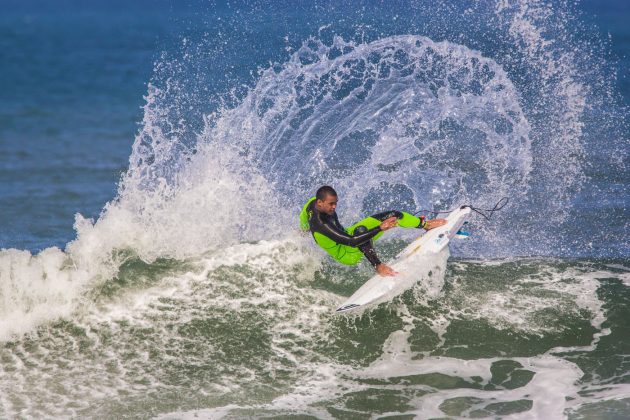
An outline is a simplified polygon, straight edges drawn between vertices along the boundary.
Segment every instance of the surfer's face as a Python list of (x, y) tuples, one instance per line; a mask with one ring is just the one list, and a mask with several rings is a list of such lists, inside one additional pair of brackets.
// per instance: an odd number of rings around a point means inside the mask
[(318, 211), (319, 210), (331, 216), (335, 211), (338, 201), (338, 197), (334, 195), (328, 195), (322, 200), (317, 200)]

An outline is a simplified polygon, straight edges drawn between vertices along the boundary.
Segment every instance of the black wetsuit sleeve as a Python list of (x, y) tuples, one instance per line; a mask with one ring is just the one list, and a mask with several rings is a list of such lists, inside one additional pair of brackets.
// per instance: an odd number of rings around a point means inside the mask
[(381, 262), (373, 246), (371, 240), (362, 244), (358, 247), (373, 267), (376, 267), (381, 264)]
[(334, 225), (339, 223), (335, 214), (335, 223), (323, 220), (321, 214), (316, 214), (311, 221), (311, 232), (317, 232), (329, 238), (335, 242), (344, 245), (355, 247), (357, 247), (375, 236), (381, 231), (380, 227), (376, 227), (367, 231), (367, 232), (352, 236), (342, 230), (341, 225), (337, 226)]

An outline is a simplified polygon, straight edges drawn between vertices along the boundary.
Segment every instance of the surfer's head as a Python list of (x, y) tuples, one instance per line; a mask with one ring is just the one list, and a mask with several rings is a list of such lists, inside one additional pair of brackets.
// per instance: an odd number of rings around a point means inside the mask
[(331, 187), (326, 185), (319, 188), (316, 193), (316, 206), (318, 210), (327, 214), (332, 215), (335, 211), (337, 205), (338, 197), (336, 191)]

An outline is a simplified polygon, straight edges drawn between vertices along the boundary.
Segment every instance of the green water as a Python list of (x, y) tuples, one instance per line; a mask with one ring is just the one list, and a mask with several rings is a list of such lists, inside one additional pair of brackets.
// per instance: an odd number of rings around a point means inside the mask
[(630, 412), (627, 383), (630, 336), (628, 329), (630, 264), (625, 261), (515, 259), (492, 261), (451, 260), (436, 299), (425, 300), (418, 287), (359, 316), (336, 316), (332, 309), (371, 275), (369, 268), (344, 269), (319, 263), (314, 252), (290, 241), (250, 245), (230, 264), (222, 264), (220, 254), (191, 261), (160, 260), (149, 265), (129, 256), (115, 278), (91, 290), (71, 318), (48, 323), (29, 335), (6, 343), (0, 352), (3, 417), (71, 416), (89, 418), (215, 417), (329, 418), (428, 417), (498, 417), (545, 413), (572, 418), (622, 418)]

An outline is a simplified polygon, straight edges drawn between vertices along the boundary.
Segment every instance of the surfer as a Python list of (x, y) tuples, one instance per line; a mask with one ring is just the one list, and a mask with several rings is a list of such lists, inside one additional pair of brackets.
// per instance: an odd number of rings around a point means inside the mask
[(338, 196), (335, 190), (329, 186), (322, 186), (316, 191), (316, 196), (309, 199), (302, 209), (300, 216), (301, 230), (311, 232), (317, 244), (321, 247), (337, 261), (346, 265), (356, 265), (364, 255), (381, 276), (394, 276), (398, 273), (388, 266), (382, 263), (373, 247), (372, 240), (378, 239), (383, 232), (397, 226), (405, 228), (421, 228), (429, 230), (447, 223), (445, 219), (439, 219), (427, 220), (423, 217), (417, 217), (404, 212), (393, 210), (382, 212), (365, 218), (346, 229), (340, 223), (335, 210), (338, 202)]

